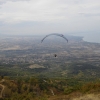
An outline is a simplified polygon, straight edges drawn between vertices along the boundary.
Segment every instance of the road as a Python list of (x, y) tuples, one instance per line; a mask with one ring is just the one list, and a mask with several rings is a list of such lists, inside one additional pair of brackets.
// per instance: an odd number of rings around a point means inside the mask
[(3, 92), (5, 88), (5, 86), (1, 84), (1, 83), (5, 81), (3, 78), (0, 82), (0, 87), (2, 87), (0, 94), (0, 98), (4, 97), (3, 96)]

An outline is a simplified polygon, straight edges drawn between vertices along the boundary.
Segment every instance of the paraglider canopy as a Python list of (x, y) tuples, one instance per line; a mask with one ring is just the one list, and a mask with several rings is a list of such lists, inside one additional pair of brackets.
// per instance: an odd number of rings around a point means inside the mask
[(63, 34), (55, 33), (51, 33), (53, 34), (49, 34), (44, 37), (41, 41), (41, 44), (44, 40), (44, 39), (48, 37), (49, 36), (54, 35), (59, 36), (63, 38), (68, 42), (68, 40)]

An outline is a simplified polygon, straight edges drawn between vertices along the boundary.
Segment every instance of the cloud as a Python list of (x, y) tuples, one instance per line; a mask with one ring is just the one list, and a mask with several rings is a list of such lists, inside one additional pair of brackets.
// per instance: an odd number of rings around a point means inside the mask
[(100, 27), (99, 29), (100, 23), (100, 0), (0, 0), (0, 31), (3, 33), (13, 33), (17, 34), (32, 33), (37, 33), (39, 34), (57, 32), (63, 33), (66, 32), (70, 33), (72, 32), (74, 33), (86, 31), (100, 31)]
[(80, 14), (82, 15), (84, 14), (85, 16), (83, 17), (86, 17), (90, 15), (88, 14), (92, 15), (96, 12), (97, 13), (99, 13), (100, 10), (95, 8), (98, 6), (99, 8), (100, 4), (100, 1), (98, 0), (94, 0), (96, 1), (92, 0), (91, 1), (89, 0), (80, 0), (82, 1), (78, 0), (3, 0), (5, 1), (1, 1), (1, 3), (5, 3), (1, 6), (0, 13), (1, 11), (0, 16), (1, 14), (0, 19), (1, 20), (2, 20), (6, 23), (17, 23), (25, 21), (47, 21), (51, 22), (64, 21), (69, 21), (73, 19), (73, 18), (75, 19), (79, 17), (79, 18), (81, 17)]
[(29, 2), (25, 1), (24, 2), (20, 0), (21, 1), (13, 2), (11, 1), (13, 0), (10, 0), (3, 5), (2, 6), (1, 12), (2, 16), (1, 15), (2, 20), (4, 20), (6, 22), (13, 22), (28, 21), (53, 21), (60, 20), (64, 19), (63, 20), (67, 19), (67, 18), (71, 13), (75, 13), (74, 12), (73, 10), (75, 6), (72, 6), (70, 1), (66, 2), (65, 0), (63, 2), (59, 1), (59, 2), (56, 0), (41, 0), (43, 1), (39, 0), (30, 0)]
[(29, 0), (0, 0), (0, 4), (2, 4), (10, 1), (14, 2), (23, 1), (31, 1)]
[(78, 13), (82, 16), (87, 17), (100, 17), (100, 13)]

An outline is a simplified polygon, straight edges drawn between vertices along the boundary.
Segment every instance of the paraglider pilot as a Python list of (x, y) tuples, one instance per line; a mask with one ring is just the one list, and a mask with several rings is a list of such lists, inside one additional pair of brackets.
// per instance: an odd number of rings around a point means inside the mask
[(54, 54), (54, 57), (57, 57), (57, 54)]

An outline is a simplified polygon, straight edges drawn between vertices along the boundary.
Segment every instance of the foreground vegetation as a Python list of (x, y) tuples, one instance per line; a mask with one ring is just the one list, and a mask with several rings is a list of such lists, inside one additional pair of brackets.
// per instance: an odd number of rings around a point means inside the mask
[(67, 98), (71, 99), (73, 97), (70, 95), (76, 96), (76, 94), (79, 96), (84, 94), (91, 93), (99, 93), (100, 91), (100, 82), (99, 80), (85, 81), (77, 79), (73, 78), (75, 79), (66, 79), (54, 78), (50, 79), (45, 77), (17, 77), (13, 79), (12, 79), (9, 77), (1, 77), (0, 80), (1, 80), (0, 83), (1, 84), (4, 86), (4, 90), (2, 91), (2, 85), (0, 88), (1, 91), (3, 92), (2, 95), (1, 100), (48, 100), (53, 97), (57, 97), (66, 95), (66, 99)]

